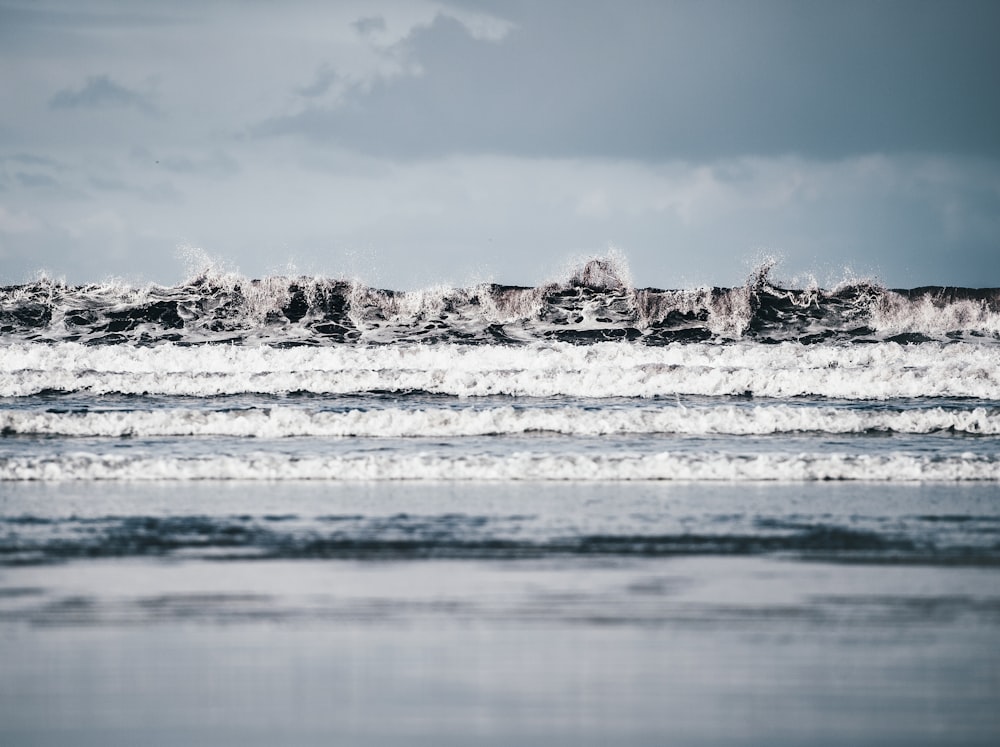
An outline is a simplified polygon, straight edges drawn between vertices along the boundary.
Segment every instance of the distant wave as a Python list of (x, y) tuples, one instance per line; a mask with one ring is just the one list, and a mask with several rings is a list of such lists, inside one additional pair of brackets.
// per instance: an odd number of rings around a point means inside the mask
[(133, 287), (113, 283), (76, 286), (45, 280), (0, 289), (0, 332), (6, 340), (83, 343), (88, 345), (141, 344), (262, 343), (279, 346), (332, 346), (348, 343), (385, 344), (403, 342), (513, 345), (541, 341), (587, 344), (604, 341), (639, 341), (648, 345), (729, 340), (820, 342), (855, 342), (1000, 341), (1000, 289), (974, 289), (931, 286), (906, 290), (890, 290), (868, 281), (846, 283), (828, 291), (815, 286), (799, 289), (783, 288), (770, 279), (771, 264), (757, 268), (742, 287), (666, 290), (633, 287), (620, 258), (596, 258), (584, 263), (565, 280), (529, 288), (486, 283), (468, 288), (435, 288), (410, 292), (373, 289), (357, 282), (319, 277), (271, 277), (253, 280), (238, 275), (206, 271), (180, 285)]

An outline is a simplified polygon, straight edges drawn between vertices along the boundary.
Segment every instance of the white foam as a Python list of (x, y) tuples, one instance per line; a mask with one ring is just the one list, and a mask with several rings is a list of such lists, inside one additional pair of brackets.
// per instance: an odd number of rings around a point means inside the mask
[(208, 396), (226, 394), (303, 392), (338, 393), (417, 390), (457, 396), (515, 395), (519, 396), (644, 397), (683, 395), (740, 395), (748, 392), (761, 397), (817, 396), (864, 400), (910, 397), (967, 397), (1000, 401), (1000, 347), (958, 343), (836, 345), (688, 343), (657, 347), (610, 342), (583, 346), (559, 343), (518, 346), (449, 344), (278, 348), (218, 345), (137, 347), (120, 345), (86, 346), (75, 343), (36, 344), (12, 343), (0, 347), (0, 397), (26, 396), (49, 390), (76, 392)]
[(486, 455), (447, 457), (434, 454), (373, 454), (300, 458), (264, 452), (240, 456), (180, 457), (137, 457), (77, 452), (48, 457), (25, 456), (0, 458), (0, 481), (200, 480), (453, 481), (711, 481), (784, 481), (859, 480), (892, 482), (937, 481), (1000, 481), (1000, 459), (969, 454), (941, 457), (907, 454), (871, 455), (843, 454), (761, 454), (737, 455), (722, 453), (685, 454), (672, 453), (604, 455), (517, 453), (504, 456)]
[(48, 412), (17, 410), (0, 412), (0, 431), (9, 434), (82, 437), (168, 437), (201, 436), (249, 437), (272, 439), (291, 437), (423, 437), (442, 438), (495, 435), (518, 435), (536, 432), (580, 436), (594, 436), (619, 434), (758, 435), (804, 432), (843, 434), (875, 432), (922, 434), (944, 431), (984, 435), (1000, 435), (1000, 409), (979, 407), (959, 411), (938, 407), (883, 411), (833, 407), (803, 407), (790, 405), (690, 407), (671, 405), (660, 406), (606, 407), (599, 410), (575, 406), (459, 408), (384, 408), (333, 412), (281, 406), (249, 409), (209, 410), (189, 408), (71, 412)]
[(943, 301), (937, 298), (930, 291), (912, 300), (890, 291), (886, 291), (872, 306), (872, 325), (879, 333), (890, 334), (917, 333), (931, 335), (940, 335), (955, 331), (971, 331), (1000, 338), (1000, 312), (994, 310), (986, 299), (951, 300)]

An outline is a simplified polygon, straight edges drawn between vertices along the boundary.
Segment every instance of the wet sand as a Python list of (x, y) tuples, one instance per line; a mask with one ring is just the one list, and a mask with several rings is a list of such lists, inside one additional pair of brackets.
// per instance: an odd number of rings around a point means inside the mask
[[(989, 562), (831, 562), (779, 553), (555, 556), (490, 559), (216, 559), (205, 548), (152, 557), (81, 558), (0, 566), (0, 745), (488, 744), (989, 745), (1000, 735), (1000, 571)], [(304, 520), (321, 513), (450, 516), (457, 506), (485, 515), (533, 511), (548, 526), (575, 505), (574, 526), (633, 532), (636, 522), (657, 522), (653, 509), (704, 528), (738, 510), (762, 513), (766, 508), (801, 521), (864, 520), (863, 507), (884, 526), (927, 511), (997, 515), (989, 488), (791, 485), (779, 486), (566, 486), (515, 490), (501, 485), (348, 487), (284, 484), (279, 490), (108, 486), (19, 487), (0, 498), (2, 515), (126, 516), (132, 514), (229, 515), (237, 509), (258, 518), (278, 509)]]

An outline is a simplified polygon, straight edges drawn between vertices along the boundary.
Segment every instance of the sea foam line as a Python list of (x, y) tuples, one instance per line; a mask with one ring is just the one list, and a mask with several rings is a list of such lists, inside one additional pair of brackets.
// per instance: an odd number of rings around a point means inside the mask
[(0, 411), (0, 434), (82, 437), (160, 437), (215, 436), (274, 439), (290, 437), (451, 437), (548, 433), (577, 436), (594, 436), (620, 434), (757, 435), (804, 432), (844, 434), (873, 432), (923, 434), (945, 431), (981, 435), (1000, 435), (1000, 409), (980, 407), (961, 410), (938, 407), (872, 411), (850, 408), (777, 405), (694, 407), (667, 405), (660, 407), (611, 407), (598, 409), (579, 407), (401, 408), (393, 407), (339, 412), (313, 411), (295, 407), (280, 407), (207, 411), (187, 408), (164, 410), (123, 410), (75, 412)]
[(192, 347), (165, 345), (147, 348), (128, 346), (89, 347), (73, 343), (45, 345), (17, 343), (0, 347), (0, 396), (21, 397), (47, 391), (204, 396), (246, 393), (277, 394), (297, 391), (327, 394), (342, 394), (381, 391), (418, 391), (457, 396), (508, 396), (651, 397), (681, 394), (702, 395), (809, 396), (869, 400), (903, 397), (967, 397), (1000, 401), (1000, 348), (961, 343), (906, 345), (883, 343), (860, 346), (780, 344), (678, 344), (661, 347), (606, 342), (587, 346), (558, 343), (521, 346), (440, 344), (289, 349), (219, 345)]
[(253, 480), (394, 481), (689, 481), (704, 482), (858, 480), (890, 482), (1000, 481), (1000, 459), (968, 453), (954, 456), (842, 454), (767, 454), (737, 455), (722, 453), (685, 454), (675, 453), (604, 455), (516, 453), (507, 456), (479, 455), (447, 457), (431, 454), (374, 454), (301, 458), (269, 453), (191, 458), (175, 457), (136, 457), (78, 452), (49, 457), (0, 457), (0, 481), (134, 481)]

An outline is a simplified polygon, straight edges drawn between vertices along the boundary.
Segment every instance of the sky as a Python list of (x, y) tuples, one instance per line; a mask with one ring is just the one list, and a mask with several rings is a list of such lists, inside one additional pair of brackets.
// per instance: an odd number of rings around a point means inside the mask
[(44, 274), (72, 282), (177, 283), (208, 261), (249, 276), (319, 274), (401, 289), (494, 282), (529, 285), (560, 277), (573, 262), (613, 250), (627, 259), (635, 285), (671, 288), (740, 284), (763, 257), (779, 258), (778, 276), (790, 283), (831, 286), (850, 278), (874, 278), (894, 288), (929, 284), (1000, 287), (1000, 4), (996, 0), (688, 1), (482, 0), (351, 2), (0, 0), (0, 284), (21, 283)]

